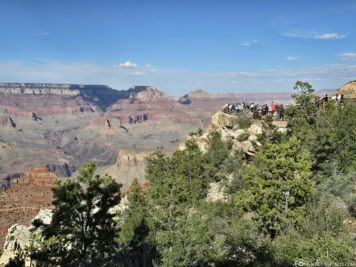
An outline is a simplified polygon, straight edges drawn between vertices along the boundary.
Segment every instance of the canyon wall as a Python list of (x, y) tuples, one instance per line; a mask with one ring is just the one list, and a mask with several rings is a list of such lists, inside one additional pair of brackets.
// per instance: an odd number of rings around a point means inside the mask
[(2, 251), (6, 235), (10, 226), (16, 223), (29, 226), (30, 222), (38, 213), (40, 209), (52, 209), (53, 194), (52, 189), (54, 187), (57, 177), (46, 168), (34, 168), (31, 172), (25, 173), (25, 175), (15, 181), (12, 187), (5, 192), (0, 193), (0, 251)]

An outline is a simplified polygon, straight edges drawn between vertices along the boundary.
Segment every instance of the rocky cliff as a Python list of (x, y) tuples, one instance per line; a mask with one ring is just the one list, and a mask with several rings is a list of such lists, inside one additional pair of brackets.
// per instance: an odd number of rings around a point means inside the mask
[(0, 112), (13, 115), (27, 116), (29, 117), (34, 113), (40, 116), (45, 116), (63, 113), (68, 113), (99, 112), (104, 110), (110, 105), (120, 98), (125, 97), (125, 93), (112, 89), (105, 85), (87, 85), (65, 84), (52, 84), (30, 83), (0, 83)]
[(350, 82), (346, 84), (337, 90), (337, 93), (340, 94), (344, 95), (344, 98), (345, 100), (356, 101), (356, 81), (350, 81)]
[(130, 151), (123, 149), (118, 153), (117, 162), (111, 167), (105, 170), (105, 172), (114, 178), (117, 182), (122, 184), (124, 189), (126, 189), (132, 181), (136, 178), (140, 181), (144, 181), (144, 177), (146, 164), (145, 159), (152, 151), (143, 152), (143, 151), (139, 152), (135, 151)]
[(34, 169), (15, 181), (12, 187), (7, 191), (0, 193), (0, 251), (2, 250), (7, 233), (10, 226), (17, 223), (18, 224), (29, 226), (31, 221), (38, 213), (40, 209), (52, 208), (53, 195), (52, 188), (54, 187), (57, 177), (46, 168), (36, 168)]
[[(13, 258), (20, 249), (22, 250), (30, 244), (30, 240), (31, 236), (32, 226), (23, 225), (16, 223), (9, 227), (6, 237), (3, 249), (3, 253), (0, 258), (0, 267), (6, 266), (10, 259)], [(48, 209), (41, 209), (36, 216), (32, 219), (30, 224), (35, 220), (41, 220), (45, 224), (50, 224), (52, 219), (53, 213), (52, 215), (52, 210)], [(31, 266), (30, 263), (26, 259), (25, 266)]]

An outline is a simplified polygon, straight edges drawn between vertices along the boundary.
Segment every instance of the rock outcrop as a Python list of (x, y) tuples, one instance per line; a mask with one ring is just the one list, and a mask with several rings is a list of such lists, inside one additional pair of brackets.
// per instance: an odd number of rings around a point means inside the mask
[(136, 178), (140, 181), (144, 181), (144, 176), (146, 164), (145, 159), (151, 152), (139, 152), (129, 151), (124, 149), (119, 151), (117, 161), (114, 165), (104, 172), (108, 174), (114, 178), (117, 182), (122, 184), (124, 189), (126, 189), (132, 181)]
[(156, 87), (150, 86), (134, 86), (130, 88), (129, 88), (127, 92), (129, 95), (129, 99), (138, 100), (148, 101), (153, 100), (164, 99), (168, 97), (166, 93), (159, 91)]
[(11, 117), (7, 116), (0, 116), (0, 128), (1, 126), (5, 127), (3, 126), (8, 126), (14, 128), (16, 128), (16, 124)]
[(73, 166), (66, 163), (64, 164), (47, 164), (46, 166), (50, 172), (56, 174), (56, 176), (61, 177), (71, 177), (72, 175), (76, 170), (77, 169)]
[(197, 90), (190, 92), (183, 97), (192, 98), (213, 98), (213, 95), (210, 94), (206, 92), (201, 89), (197, 89)]
[[(32, 226), (28, 226), (22, 225), (16, 223), (9, 228), (8, 231), (5, 242), (2, 256), (0, 258), (0, 267), (4, 266), (8, 263), (10, 259), (14, 257), (19, 249), (23, 249), (30, 244), (31, 231), (34, 230)], [(45, 224), (50, 224), (53, 216), (52, 210), (46, 209), (41, 209), (37, 215), (31, 220), (31, 224), (35, 220), (41, 220)], [(27, 261), (24, 265), (29, 266)]]
[(344, 98), (345, 100), (356, 101), (356, 80), (354, 81), (350, 81), (350, 82), (346, 84), (342, 87), (337, 90), (337, 93), (340, 94), (344, 95)]
[(54, 187), (57, 177), (46, 168), (36, 168), (27, 173), (16, 181), (10, 189), (4, 192), (0, 193), (0, 250), (2, 250), (6, 235), (10, 226), (17, 223), (18, 224), (29, 226), (30, 222), (38, 213), (40, 209), (52, 208), (53, 195), (52, 188)]
[(212, 120), (212, 125), (213, 125), (219, 128), (226, 127), (232, 128), (239, 123), (239, 118), (236, 116), (225, 113), (221, 111), (220, 111), (213, 115)]

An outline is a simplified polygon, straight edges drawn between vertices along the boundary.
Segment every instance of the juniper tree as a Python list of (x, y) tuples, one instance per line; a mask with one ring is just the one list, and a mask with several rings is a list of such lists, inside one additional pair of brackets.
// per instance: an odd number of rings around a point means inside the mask
[(235, 201), (237, 206), (256, 214), (255, 218), (258, 222), (262, 230), (274, 237), (281, 229), (288, 222), (298, 223), (304, 213), (304, 207), (312, 190), (311, 175), (310, 167), (311, 168), (310, 156), (307, 152), (302, 152), (300, 142), (296, 137), (291, 137), (287, 143), (277, 144), (265, 144), (264, 150), (256, 153), (255, 158), (255, 163), (247, 167), (246, 171), (243, 177), (244, 189), (236, 193)]

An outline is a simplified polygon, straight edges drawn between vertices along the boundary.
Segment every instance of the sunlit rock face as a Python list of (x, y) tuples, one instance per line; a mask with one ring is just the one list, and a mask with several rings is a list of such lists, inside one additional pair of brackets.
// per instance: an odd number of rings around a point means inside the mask
[(22, 176), (22, 177), (12, 182), (14, 183), (10, 189), (4, 192), (0, 193), (0, 251), (3, 249), (5, 238), (8, 233), (9, 227), (14, 224), (29, 226), (31, 221), (38, 213), (40, 209), (52, 209), (53, 194), (52, 189), (55, 185), (57, 177), (46, 168), (42, 167), (40, 168), (36, 168)]
[(100, 112), (120, 98), (125, 96), (124, 94), (105, 85), (87, 85), (65, 84), (52, 84), (30, 83), (0, 83), (0, 112), (6, 113), (12, 115), (18, 115), (28, 117), (32, 117), (33, 112), (39, 116), (44, 116), (55, 115), (63, 113), (67, 114), (82, 113), (89, 113)]
[(346, 84), (342, 87), (337, 90), (337, 93), (340, 94), (344, 95), (344, 99), (347, 100), (356, 101), (356, 81), (352, 81)]

